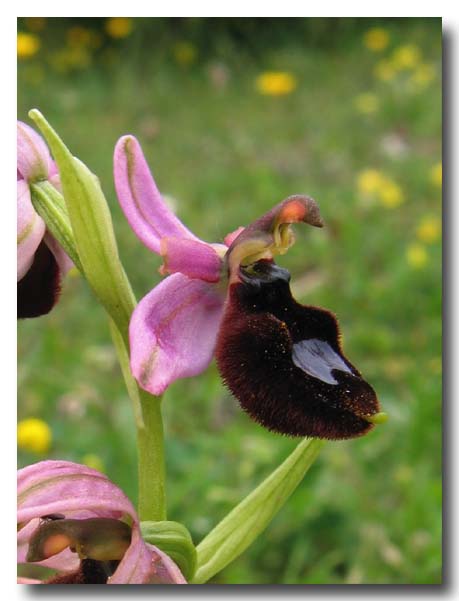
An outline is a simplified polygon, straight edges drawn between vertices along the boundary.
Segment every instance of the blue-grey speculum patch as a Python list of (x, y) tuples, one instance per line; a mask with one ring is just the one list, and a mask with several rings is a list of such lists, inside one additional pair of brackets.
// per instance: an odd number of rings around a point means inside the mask
[(295, 365), (311, 376), (319, 379), (329, 384), (335, 385), (339, 384), (332, 374), (332, 370), (337, 370), (353, 374), (352, 372), (343, 360), (333, 349), (327, 342), (319, 339), (307, 339), (293, 344), (292, 360)]

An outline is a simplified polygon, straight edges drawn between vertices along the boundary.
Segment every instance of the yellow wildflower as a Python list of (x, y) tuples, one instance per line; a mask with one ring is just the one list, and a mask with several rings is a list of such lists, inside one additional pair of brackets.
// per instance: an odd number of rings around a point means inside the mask
[(197, 51), (194, 45), (185, 41), (176, 43), (173, 49), (174, 58), (180, 65), (185, 66), (192, 64), (195, 60), (197, 55)]
[(425, 247), (416, 243), (411, 245), (407, 249), (406, 254), (406, 258), (410, 266), (416, 269), (422, 268), (427, 263), (428, 257)]
[(25, 19), (25, 23), (28, 30), (31, 31), (36, 32), (41, 31), (45, 28), (46, 24), (46, 18), (44, 17), (26, 17)]
[(381, 202), (386, 208), (390, 209), (398, 207), (399, 205), (403, 203), (404, 199), (403, 193), (399, 185), (390, 179), (386, 178), (383, 183), (379, 191), (379, 198)]
[(384, 50), (388, 45), (390, 40), (390, 36), (386, 30), (378, 27), (376, 27), (369, 30), (364, 34), (363, 41), (365, 46), (370, 50), (374, 52), (380, 52)]
[(119, 39), (129, 36), (132, 31), (133, 27), (133, 23), (131, 18), (127, 17), (112, 17), (107, 19), (105, 23), (105, 29), (108, 35), (114, 38)]
[(17, 37), (17, 56), (21, 59), (26, 59), (30, 58), (36, 54), (39, 50), (41, 45), (40, 39), (34, 34), (30, 33), (18, 32)]
[(440, 162), (433, 166), (430, 171), (430, 179), (432, 183), (436, 186), (441, 188), (442, 186), (442, 163)]
[(297, 86), (297, 82), (295, 78), (291, 73), (285, 72), (277, 72), (274, 71), (270, 72), (265, 72), (258, 76), (256, 80), (256, 88), (260, 94), (274, 96), (288, 95), (295, 90)]
[(50, 448), (52, 440), (52, 433), (47, 423), (39, 418), (27, 418), (19, 422), (17, 428), (17, 439), (18, 447), (21, 449), (34, 452), (38, 454), (46, 454)]
[(84, 455), (82, 459), (82, 463), (87, 466), (100, 472), (105, 472), (105, 465), (102, 459), (97, 455), (93, 453), (89, 453)]
[(360, 193), (364, 195), (368, 195), (376, 193), (381, 187), (383, 183), (384, 178), (381, 172), (375, 169), (365, 169), (358, 174), (357, 181), (357, 186)]
[(406, 69), (411, 69), (417, 66), (421, 59), (421, 54), (420, 50), (416, 45), (412, 44), (406, 44), (395, 49), (392, 58), (393, 66), (397, 69), (401, 70)]
[(355, 108), (360, 112), (364, 114), (371, 114), (376, 112), (379, 108), (379, 101), (376, 95), (372, 93), (364, 93), (357, 96), (354, 100)]
[(423, 63), (416, 68), (411, 78), (412, 83), (419, 87), (424, 87), (431, 83), (434, 80), (436, 73), (434, 66), (430, 64)]
[(375, 65), (374, 72), (375, 76), (382, 81), (386, 82), (390, 81), (394, 78), (396, 74), (396, 70), (393, 65), (391, 61), (387, 60), (382, 60)]
[(439, 218), (432, 216), (425, 216), (420, 222), (416, 230), (416, 234), (418, 238), (421, 242), (428, 243), (432, 243), (438, 240), (440, 236), (441, 232), (441, 223)]

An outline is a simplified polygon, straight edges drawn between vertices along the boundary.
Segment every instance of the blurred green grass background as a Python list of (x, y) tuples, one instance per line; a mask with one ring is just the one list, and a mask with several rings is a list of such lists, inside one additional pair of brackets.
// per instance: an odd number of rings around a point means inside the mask
[[(322, 231), (297, 226), (297, 245), (278, 262), (292, 271), (293, 290), (299, 301), (329, 308), (340, 318), (346, 353), (374, 386), (391, 420), (362, 439), (328, 444), (300, 487), (258, 541), (214, 579), (219, 583), (297, 583), (320, 584), (363, 583), (439, 583), (441, 579), (441, 19), (135, 19), (27, 18), (18, 21), (18, 117), (28, 123), (27, 110), (38, 106), (72, 150), (99, 176), (112, 209), (121, 256), (139, 299), (159, 280), (159, 259), (142, 246), (125, 221), (114, 194), (111, 159), (115, 141), (128, 132), (139, 138), (161, 191), (170, 198), (179, 217), (201, 238), (220, 242), (227, 233), (253, 220), (291, 193), (305, 193), (317, 199), (327, 226)], [(67, 277), (60, 302), (48, 317), (18, 323), (18, 418), (38, 417), (52, 428), (52, 444), (42, 454), (19, 448), (19, 466), (45, 458), (64, 458), (100, 467), (136, 501), (136, 451), (131, 411), (111, 343), (105, 318), (81, 276)], [(222, 385), (214, 364), (199, 377), (174, 383), (163, 398), (167, 451), (169, 519), (185, 522), (196, 543), (244, 496), (287, 456), (297, 441), (264, 431), (244, 414)]]

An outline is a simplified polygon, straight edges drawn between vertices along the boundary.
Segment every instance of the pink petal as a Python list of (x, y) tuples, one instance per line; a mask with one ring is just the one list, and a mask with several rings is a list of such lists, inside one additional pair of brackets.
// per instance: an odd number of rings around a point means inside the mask
[(141, 386), (154, 395), (160, 395), (175, 379), (197, 375), (205, 369), (212, 359), (219, 325), (222, 316), (224, 297), (217, 286), (198, 280), (193, 280), (181, 274), (174, 274), (165, 279), (142, 299), (134, 311), (130, 324), (131, 370)]
[(28, 184), (22, 179), (17, 182), (17, 281), (21, 280), (29, 269), (33, 261), (34, 255), (45, 233), (45, 226), (44, 222), (36, 212), (32, 204)]
[(88, 467), (70, 462), (49, 460), (37, 463), (18, 471), (18, 523), (23, 523), (35, 518), (54, 513), (62, 513), (67, 517), (75, 518), (90, 517), (106, 517), (119, 518), (126, 514), (136, 520), (136, 513), (134, 507), (124, 493), (103, 474)]
[(34, 181), (42, 179), (47, 179), (52, 164), (52, 160), (48, 149), (43, 139), (28, 125), (18, 120), (17, 125), (17, 169), (20, 175), (27, 181)]
[(162, 199), (153, 178), (139, 144), (134, 136), (124, 136), (117, 142), (114, 155), (114, 176), (116, 192), (121, 206), (130, 225), (138, 237), (149, 249), (158, 254), (160, 253), (160, 241), (162, 237), (168, 236), (198, 240), (181, 222), (166, 205)]
[(161, 240), (160, 249), (165, 262), (161, 269), (161, 273), (181, 273), (191, 278), (195, 278), (209, 282), (218, 282), (220, 279), (222, 264), (222, 260), (211, 245), (201, 242), (184, 238), (166, 237)]

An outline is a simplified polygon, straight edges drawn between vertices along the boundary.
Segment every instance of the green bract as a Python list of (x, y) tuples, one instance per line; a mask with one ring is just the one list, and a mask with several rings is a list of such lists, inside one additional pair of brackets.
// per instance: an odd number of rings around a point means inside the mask
[(157, 547), (167, 554), (178, 565), (187, 581), (191, 580), (196, 570), (197, 554), (190, 534), (186, 528), (182, 524), (172, 521), (163, 521), (157, 522), (148, 521), (140, 523), (143, 540)]
[(28, 113), (40, 129), (50, 146), (59, 169), (64, 199), (66, 204), (78, 254), (85, 276), (95, 293), (122, 333), (126, 338), (130, 316), (135, 305), (135, 298), (120, 261), (110, 212), (98, 179), (80, 160), (72, 156), (69, 150), (38, 110), (34, 109)]
[(325, 441), (314, 439), (304, 439), (281, 465), (261, 484), (227, 515), (203, 540), (197, 547), (198, 559), (197, 570), (192, 582), (196, 584), (204, 583), (235, 559), (253, 542), (268, 525), (298, 485), (317, 456)]

